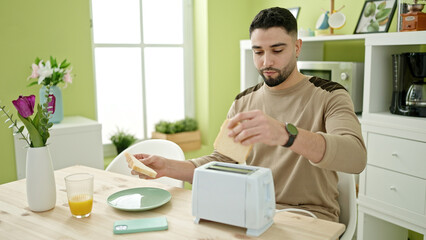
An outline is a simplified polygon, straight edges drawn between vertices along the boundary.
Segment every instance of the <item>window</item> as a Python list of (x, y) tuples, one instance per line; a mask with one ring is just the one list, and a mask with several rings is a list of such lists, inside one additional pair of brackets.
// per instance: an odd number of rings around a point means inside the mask
[(93, 46), (98, 120), (102, 125), (103, 131), (103, 143), (110, 143), (109, 137), (119, 128), (136, 135), (139, 139), (150, 138), (156, 122), (160, 120), (173, 121), (194, 116), (193, 86), (192, 5), (191, 0), (92, 0)]

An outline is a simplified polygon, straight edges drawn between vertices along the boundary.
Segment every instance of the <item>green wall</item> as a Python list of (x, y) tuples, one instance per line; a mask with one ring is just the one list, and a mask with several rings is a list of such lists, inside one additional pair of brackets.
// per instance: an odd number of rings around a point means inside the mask
[(194, 3), (194, 21), (195, 67), (194, 65), (195, 72), (196, 118), (198, 119), (202, 135), (203, 147), (198, 151), (186, 153), (186, 158), (192, 158), (211, 153), (214, 150), (212, 146), (221, 125), (224, 120), (235, 96), (239, 93), (240, 71), (240, 60), (239, 41), (242, 39), (248, 39), (248, 30), (249, 24), (252, 18), (250, 1), (244, 0), (216, 0), (212, 1), (204, 0), (196, 0)]
[[(26, 95), (35, 94), (37, 102), (39, 86), (27, 87), (27, 78), (31, 73), (31, 65), (37, 56), (43, 59), (47, 59), (51, 55), (60, 60), (67, 58), (73, 67), (74, 78), (73, 83), (63, 90), (64, 115), (79, 115), (94, 119), (96, 115), (95, 106), (95, 96), (91, 43), (89, 1), (85, 0), (41, 0), (35, 1), (15, 0), (13, 1), (0, 1), (0, 71), (1, 75), (0, 82), (0, 95), (1, 105), (6, 105), (12, 114), (17, 112), (10, 101), (17, 99), (19, 95)], [(16, 180), (16, 171), (12, 131), (3, 123), (5, 119), (3, 116), (0, 120), (0, 184), (11, 181)]]

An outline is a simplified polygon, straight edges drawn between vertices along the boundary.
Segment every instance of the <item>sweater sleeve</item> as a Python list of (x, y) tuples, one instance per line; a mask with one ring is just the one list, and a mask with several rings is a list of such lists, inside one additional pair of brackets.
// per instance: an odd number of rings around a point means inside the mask
[(233, 163), (237, 163), (237, 162), (226, 156), (214, 150), (212, 154), (189, 160), (195, 167), (198, 167), (212, 161), (226, 162)]
[(346, 91), (335, 91), (330, 100), (325, 113), (325, 126), (326, 132), (317, 132), (324, 137), (326, 144), (326, 149), (322, 160), (318, 163), (310, 163), (321, 168), (349, 173), (359, 173), (363, 171), (366, 165), (366, 148), (362, 136), (360, 123), (354, 112), (352, 102), (349, 95)]

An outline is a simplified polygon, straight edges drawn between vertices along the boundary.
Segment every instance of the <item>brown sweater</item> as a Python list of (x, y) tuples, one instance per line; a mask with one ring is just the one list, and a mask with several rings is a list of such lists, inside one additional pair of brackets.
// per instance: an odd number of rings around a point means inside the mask
[[(321, 162), (314, 164), (307, 159), (282, 146), (270, 146), (261, 143), (255, 144), (246, 161), (248, 165), (271, 168), (274, 180), (277, 208), (297, 208), (309, 210), (320, 218), (334, 221), (338, 221), (340, 210), (337, 200), (338, 194), (337, 185), (338, 179), (335, 170), (350, 173), (360, 173), (366, 166), (366, 149), (362, 138), (360, 124), (357, 117), (354, 113), (352, 101), (347, 91), (340, 84), (314, 77), (307, 77), (300, 82), (290, 88), (276, 91), (270, 90), (261, 83), (240, 93), (236, 98), (228, 114), (228, 119), (240, 112), (258, 109), (281, 122), (289, 122), (300, 128), (321, 134), (326, 139), (326, 152)], [(190, 160), (197, 167), (211, 161), (219, 161), (234, 162), (229, 158), (215, 151), (211, 155)]]

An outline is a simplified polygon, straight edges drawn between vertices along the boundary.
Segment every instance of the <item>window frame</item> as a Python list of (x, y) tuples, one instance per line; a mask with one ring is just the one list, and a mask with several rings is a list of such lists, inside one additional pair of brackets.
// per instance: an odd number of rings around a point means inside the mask
[[(141, 42), (137, 44), (127, 44), (121, 43), (117, 44), (103, 43), (94, 43), (93, 21), (92, 0), (90, 0), (90, 21), (93, 69), (95, 92), (95, 101), (96, 117), (98, 120), (98, 105), (97, 88), (96, 69), (95, 48), (139, 48), (141, 56), (141, 81), (142, 87), (141, 91), (142, 95), (143, 131), (144, 132), (142, 140), (148, 138), (147, 125), (146, 87), (145, 54), (145, 48), (154, 47), (152, 48), (171, 47), (183, 47), (183, 62), (184, 94), (184, 116), (195, 118), (195, 107), (194, 80), (194, 76), (193, 27), (193, 7), (192, 0), (182, 0), (183, 22), (183, 44), (148, 44), (144, 43), (143, 32), (143, 19), (142, 0), (139, 0), (140, 24), (140, 36)], [(104, 142), (104, 156), (110, 156), (113, 149), (113, 144)]]

